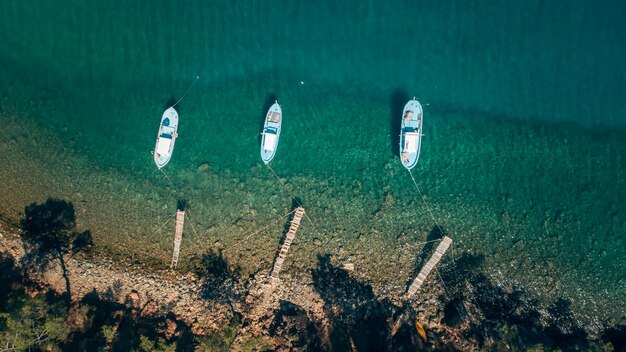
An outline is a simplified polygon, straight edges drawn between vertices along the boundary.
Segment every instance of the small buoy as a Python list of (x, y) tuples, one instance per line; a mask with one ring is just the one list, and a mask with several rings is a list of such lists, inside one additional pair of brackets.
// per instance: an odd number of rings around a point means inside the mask
[(425, 343), (427, 340), (427, 338), (425, 330), (421, 324), (416, 320), (415, 319), (415, 324), (417, 332), (419, 335), (423, 340)]

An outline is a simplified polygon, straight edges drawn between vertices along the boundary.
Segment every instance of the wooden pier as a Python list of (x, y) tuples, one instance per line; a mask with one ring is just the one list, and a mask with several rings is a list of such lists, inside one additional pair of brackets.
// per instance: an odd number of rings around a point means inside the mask
[(185, 212), (177, 209), (176, 218), (176, 223), (174, 243), (174, 249), (171, 266), (172, 269), (176, 269), (178, 262), (181, 240), (182, 242), (182, 236), (185, 217)]
[(289, 249), (295, 237), (295, 235), (305, 211), (303, 207), (298, 207), (296, 210), (288, 232), (285, 239), (278, 256), (276, 259), (270, 276), (274, 279), (278, 279), (284, 261), (287, 255)]
[(409, 288), (407, 292), (407, 298), (412, 297), (421, 286), (425, 280), (428, 275), (441, 259), (451, 244), (452, 240), (449, 236), (444, 236), (444, 237), (436, 249), (435, 252), (429, 260), (424, 266), (421, 270), (418, 275)]

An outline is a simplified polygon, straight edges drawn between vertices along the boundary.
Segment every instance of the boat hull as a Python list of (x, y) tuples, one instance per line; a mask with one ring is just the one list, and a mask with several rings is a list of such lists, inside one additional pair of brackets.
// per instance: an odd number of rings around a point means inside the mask
[(403, 110), (402, 117), (399, 148), (401, 161), (404, 167), (410, 170), (417, 164), (419, 157), (421, 148), (422, 128), (423, 112), (421, 104), (416, 100), (412, 98), (405, 106)]
[(266, 116), (262, 134), (260, 150), (261, 157), (264, 163), (267, 164), (272, 161), (276, 153), (281, 131), (282, 123), (282, 110), (279, 104), (276, 101), (268, 110)]
[(158, 134), (157, 135), (155, 146), (153, 153), (155, 163), (159, 169), (167, 165), (171, 158), (177, 136), (178, 122), (179, 118), (177, 112), (172, 106), (164, 111), (162, 116)]

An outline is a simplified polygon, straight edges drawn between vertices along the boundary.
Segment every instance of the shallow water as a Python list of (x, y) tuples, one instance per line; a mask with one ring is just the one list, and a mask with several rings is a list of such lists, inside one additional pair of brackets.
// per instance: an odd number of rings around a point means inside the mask
[[(294, 4), (290, 2), (242, 1), (190, 1), (183, 5), (158, 1), (126, 1), (113, 5), (95, 1), (77, 1), (60, 6), (47, 1), (6, 1), (0, 3), (0, 64), (0, 119), (5, 137), (0, 145), (1, 215), (17, 221), (25, 205), (54, 196), (73, 200), (81, 227), (92, 229), (99, 249), (116, 257), (166, 266), (171, 252), (171, 222), (177, 199), (187, 199), (192, 228), (185, 231), (183, 268), (211, 247), (222, 246), (226, 256), (249, 272), (269, 269), (293, 197), (300, 197), (313, 223), (301, 228), (285, 268), (304, 270), (318, 253), (333, 253), (337, 259), (356, 262), (358, 274), (402, 291), (424, 241), (437, 221), (455, 240), (455, 253), (467, 250), (484, 254), (492, 274), (516, 279), (549, 301), (561, 297), (572, 299), (578, 312), (596, 321), (622, 316), (626, 270), (623, 201), (626, 146), (626, 71), (621, 62), (626, 53), (626, 31), (620, 22), (626, 6), (623, 2), (596, 4), (589, 1), (562, 2), (516, 1), (497, 4), (474, 1), (437, 3), (367, 1)], [(423, 153), (413, 173), (436, 218), (431, 217), (396, 156), (399, 110), (414, 95), (425, 105)], [(155, 169), (151, 154), (162, 109), (182, 95), (197, 74), (202, 78), (178, 107), (181, 128), (172, 160), (165, 169), (173, 184)], [(284, 184), (260, 163), (258, 139), (265, 108), (276, 97), (284, 111), (283, 135), (272, 166)]]

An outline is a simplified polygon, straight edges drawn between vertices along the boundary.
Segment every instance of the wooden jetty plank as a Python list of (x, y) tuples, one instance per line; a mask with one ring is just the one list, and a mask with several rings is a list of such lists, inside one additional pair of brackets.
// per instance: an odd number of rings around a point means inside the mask
[(174, 244), (174, 250), (172, 259), (171, 268), (175, 269), (177, 267), (180, 249), (180, 245), (182, 240), (182, 236), (185, 216), (185, 212), (177, 209), (176, 220), (176, 224)]
[(296, 210), (288, 232), (285, 239), (278, 256), (276, 259), (270, 276), (275, 279), (279, 279), (279, 274), (290, 247), (295, 237), (295, 235), (305, 211), (303, 207), (298, 207)]
[(444, 236), (444, 237), (436, 249), (435, 252), (421, 270), (418, 275), (409, 288), (407, 292), (407, 297), (409, 298), (414, 295), (421, 286), (425, 280), (428, 275), (441, 259), (451, 244), (452, 240), (449, 236)]

